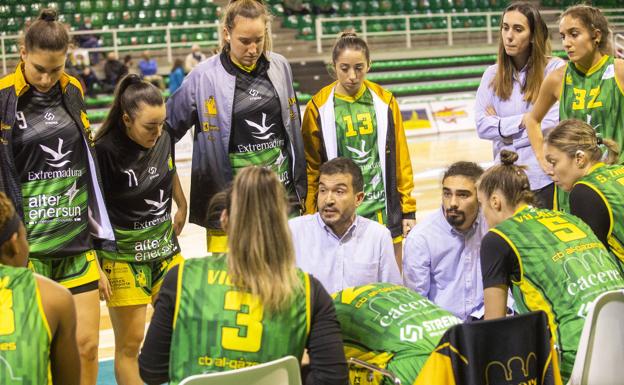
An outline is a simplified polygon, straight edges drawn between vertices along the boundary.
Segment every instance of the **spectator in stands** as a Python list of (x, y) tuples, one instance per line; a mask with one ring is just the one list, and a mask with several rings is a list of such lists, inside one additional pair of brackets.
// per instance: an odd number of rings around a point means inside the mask
[(515, 153), (503, 149), (501, 153), (501, 163), (486, 171), (478, 183), (478, 196), (485, 217), (491, 229), (483, 238), (481, 246), (481, 260), (483, 277), (485, 318), (491, 319), (505, 316), (508, 288), (512, 287), (519, 313), (542, 310), (548, 315), (551, 331), (561, 352), (561, 372), (563, 383), (567, 382), (572, 370), (588, 305), (604, 292), (624, 288), (624, 279), (619, 265), (585, 222), (577, 217), (564, 212), (532, 207), (534, 196), (530, 189), (529, 180), (522, 167), (514, 164), (518, 157)]
[(191, 183), (190, 222), (207, 227), (209, 251), (224, 251), (226, 244), (224, 235), (217, 222), (208, 220), (208, 204), (213, 195), (224, 189), (238, 171), (248, 165), (266, 166), (275, 171), (286, 188), (297, 211), (302, 207), (306, 192), (306, 167), (301, 134), (299, 108), (293, 86), (292, 72), (287, 60), (276, 52), (271, 52), (270, 15), (264, 3), (253, 0), (241, 0), (228, 3), (223, 19), (223, 49), (221, 53), (202, 62), (187, 76), (180, 89), (167, 100), (167, 124), (177, 141), (181, 139), (191, 127), (195, 126)]
[(174, 62), (172, 69), (169, 75), (169, 82), (168, 86), (170, 94), (172, 94), (180, 87), (185, 76), (185, 73), (183, 68), (184, 64), (183, 60), (177, 57)]
[(442, 180), (442, 207), (431, 214), (416, 226), (407, 237), (405, 244), (403, 264), (404, 284), (441, 307), (451, 312), (464, 321), (470, 318), (483, 318), (483, 291), (479, 251), (482, 237), (488, 230), (487, 224), (480, 212), (477, 197), (476, 182), (484, 171), (480, 166), (472, 162), (459, 162), (452, 164), (446, 171)]
[[(23, 217), (29, 243), (29, 259), (31, 270), (54, 280), (71, 291), (76, 306), (77, 322), (76, 336), (79, 347), (81, 366), (80, 375), (82, 385), (95, 385), (97, 379), (100, 309), (98, 288), (104, 292), (109, 289), (108, 283), (103, 280), (94, 248), (114, 248), (114, 235), (102, 197), (103, 193), (98, 172), (93, 161), (95, 156), (89, 122), (85, 115), (85, 106), (80, 82), (63, 71), (70, 39), (65, 25), (57, 20), (58, 14), (54, 9), (44, 8), (26, 31), (20, 47), (20, 61), (13, 72), (0, 80), (0, 120), (4, 126), (1, 132), (3, 145), (0, 151), (0, 189), (8, 195), (19, 215)], [(0, 314), (6, 314), (2, 308)]]
[(139, 74), (137, 70), (134, 66), (134, 60), (131, 54), (126, 54), (123, 59), (123, 64), (127, 69), (128, 73), (130, 73)]
[(191, 52), (186, 57), (184, 63), (184, 69), (186, 73), (190, 73), (192, 69), (196, 67), (199, 63), (203, 61), (207, 58), (205, 54), (201, 52), (201, 48), (199, 44), (193, 44), (191, 48)]
[(76, 312), (74, 303), (70, 292), (57, 283), (27, 269), (29, 246), (26, 235), (26, 230), (19, 215), (5, 193), (0, 191), (0, 320), (0, 371), (3, 383), (58, 384), (80, 385), (80, 363), (76, 338)]
[[(230, 197), (226, 197), (226, 209), (220, 214), (222, 226), (230, 236), (228, 253), (186, 260), (171, 270), (165, 277), (155, 309), (139, 359), (141, 377), (150, 385), (166, 382), (175, 385), (187, 376), (208, 372), (218, 372), (255, 365), (291, 355), (301, 360), (305, 347), (309, 353), (311, 372), (305, 383), (347, 385), (348, 378), (339, 325), (331, 298), (318, 280), (296, 268), (294, 250), (287, 222), (287, 194), (276, 174), (265, 167), (246, 167), (236, 175)], [(240, 335), (241, 328), (245, 328), (245, 336)]]
[(158, 67), (157, 63), (155, 59), (151, 58), (150, 52), (146, 50), (143, 52), (141, 61), (139, 59), (138, 65), (141, 76), (147, 81), (159, 87), (159, 89), (164, 90), (164, 84), (162, 76), (158, 75)]
[(364, 200), (363, 177), (359, 166), (350, 158), (338, 157), (323, 164), (320, 168), (318, 195), (318, 212), (312, 215), (307, 215), (291, 219), (289, 223), (294, 241), (297, 264), (302, 270), (311, 274), (321, 281), (328, 292), (333, 293), (348, 287), (376, 282), (401, 283), (401, 276), (395, 259), (389, 230), (382, 225), (356, 214), (356, 210)]
[(101, 87), (99, 80), (96, 75), (94, 69), (88, 64), (88, 60), (81, 54), (76, 54), (76, 61), (74, 67), (77, 72), (79, 78), (83, 83), (86, 95), (93, 96), (96, 94), (97, 89)]
[(350, 157), (361, 167), (364, 175), (364, 201), (358, 210), (358, 214), (387, 226), (393, 238), (397, 262), (401, 267), (402, 241), (415, 224), (416, 200), (411, 194), (414, 186), (410, 159), (400, 110), (395, 97), (388, 91), (366, 79), (366, 74), (370, 68), (370, 53), (367, 43), (353, 32), (343, 32), (334, 45), (332, 54), (333, 68), (337, 81), (325, 87), (312, 98), (306, 108), (302, 126), (307, 166), (308, 188), (306, 206), (306, 213), (310, 214), (316, 212), (316, 201), (319, 178), (319, 168), (323, 162), (339, 156)]
[[(477, 94), (475, 109), (477, 131), (480, 138), (492, 141), (495, 161), (499, 162), (500, 152), (504, 149), (512, 150), (518, 154), (520, 164), (526, 165), (531, 187), (538, 199), (538, 205), (553, 209), (554, 185), (551, 179), (541, 168), (531, 148), (525, 127), (521, 124), (523, 115), (531, 109), (537, 98), (543, 79), (554, 70), (565, 65), (564, 61), (556, 57), (551, 57), (551, 47), (548, 29), (536, 6), (530, 3), (516, 2), (508, 6), (503, 13), (501, 22), (497, 63), (489, 67), (483, 75)], [(548, 112), (542, 124), (542, 130), (547, 130), (555, 126), (559, 120), (558, 108), (554, 106)]]
[[(99, 38), (96, 34), (78, 34), (76, 36), (76, 40), (81, 48), (96, 48), (100, 47)], [(84, 17), (84, 23), (79, 26), (78, 29), (80, 31), (89, 31), (93, 29), (91, 17)], [(99, 63), (100, 56), (100, 52), (93, 52), (89, 54), (90, 58), (90, 63), (94, 65)]]
[(118, 55), (114, 52), (108, 52), (107, 59), (104, 65), (104, 71), (105, 75), (104, 82), (106, 86), (106, 92), (112, 92), (118, 82), (128, 71), (127, 67), (125, 67), (123, 63), (118, 60)]
[[(569, 61), (567, 65), (553, 72), (545, 79), (533, 109), (524, 116), (524, 120), (532, 147), (544, 171), (550, 172), (550, 165), (545, 159), (543, 153), (543, 134), (540, 127), (548, 111), (558, 102), (560, 119), (579, 119), (590, 124), (605, 138), (613, 139), (620, 148), (624, 148), (624, 72), (624, 60), (613, 58), (609, 24), (605, 16), (598, 8), (586, 5), (576, 5), (570, 7), (561, 15), (559, 29), (564, 49), (568, 55)], [(567, 195), (559, 195), (557, 204), (568, 211)], [(624, 161), (624, 155), (620, 153), (620, 162)]]

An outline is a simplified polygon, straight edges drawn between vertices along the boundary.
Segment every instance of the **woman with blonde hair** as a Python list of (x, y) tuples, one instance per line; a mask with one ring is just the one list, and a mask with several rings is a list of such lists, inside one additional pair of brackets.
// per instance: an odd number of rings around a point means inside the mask
[[(544, 151), (545, 158), (551, 167), (551, 174), (556, 184), (569, 194), (569, 202), (570, 212), (580, 218), (589, 225), (600, 240), (614, 255), (624, 262), (624, 184), (624, 166), (617, 164), (620, 152), (617, 144), (612, 140), (600, 137), (589, 124), (576, 119), (564, 120), (546, 136)], [(606, 150), (606, 157), (602, 153)]]
[(309, 351), (311, 373), (308, 379), (316, 384), (346, 384), (348, 375), (342, 345), (339, 326), (331, 299), (323, 287), (316, 279), (296, 268), (294, 251), (287, 222), (287, 201), (285, 191), (275, 172), (259, 167), (247, 167), (240, 171), (235, 178), (231, 194), (221, 215), (220, 221), (228, 237), (229, 253), (187, 260), (170, 271), (165, 278), (155, 310), (139, 360), (142, 378), (149, 384), (158, 384), (168, 381), (172, 384), (177, 384), (186, 377), (195, 374), (228, 370), (255, 365), (291, 354), (301, 360), (305, 348)]
[[(523, 2), (514, 2), (505, 9), (501, 18), (499, 45), (497, 63), (489, 67), (483, 75), (477, 94), (475, 109), (477, 132), (480, 138), (493, 141), (493, 154), (496, 162), (500, 162), (500, 153), (503, 149), (515, 151), (519, 157), (518, 163), (528, 166), (526, 170), (531, 186), (542, 206), (552, 208), (553, 202), (554, 186), (549, 176), (541, 169), (528, 140), (527, 133), (521, 123), (523, 115), (531, 109), (537, 98), (543, 79), (553, 71), (565, 64), (561, 59), (551, 56), (551, 47), (548, 29), (536, 6)], [(559, 116), (557, 108), (553, 107), (546, 113), (542, 129), (549, 129), (558, 123)]]
[(302, 209), (306, 193), (306, 170), (299, 112), (290, 65), (284, 57), (272, 51), (270, 30), (271, 15), (262, 1), (250, 0), (231, 1), (225, 9), (222, 22), (223, 36), (221, 53), (202, 62), (188, 75), (179, 89), (167, 101), (167, 123), (176, 141), (183, 137), (190, 128), (194, 126), (194, 139), (190, 200), (190, 222), (207, 228), (208, 251), (225, 252), (226, 242), (218, 222), (209, 221), (208, 205), (213, 195), (222, 190), (242, 168), (251, 165), (268, 167), (277, 173), (294, 204), (295, 212)]

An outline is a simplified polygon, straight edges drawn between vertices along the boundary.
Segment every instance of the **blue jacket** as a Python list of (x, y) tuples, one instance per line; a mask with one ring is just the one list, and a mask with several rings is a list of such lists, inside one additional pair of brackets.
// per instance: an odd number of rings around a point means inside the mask
[(177, 67), (175, 70), (170, 73), (169, 78), (169, 85), (168, 85), (170, 93), (173, 94), (181, 85), (185, 75), (183, 70), (181, 67)]

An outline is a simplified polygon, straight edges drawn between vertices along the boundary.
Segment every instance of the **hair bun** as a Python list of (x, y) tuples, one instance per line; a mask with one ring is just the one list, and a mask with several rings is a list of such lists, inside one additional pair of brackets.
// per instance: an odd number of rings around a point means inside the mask
[(354, 38), (358, 37), (354, 30), (346, 30), (341, 33), (339, 37), (340, 39), (349, 38)]
[(506, 150), (502, 150), (500, 154), (500, 160), (503, 165), (508, 166), (514, 165), (514, 164), (518, 159), (518, 154), (512, 151)]
[(52, 22), (57, 21), (58, 15), (57, 11), (51, 8), (47, 8), (42, 10), (40, 15), (39, 17), (40, 19), (45, 21)]

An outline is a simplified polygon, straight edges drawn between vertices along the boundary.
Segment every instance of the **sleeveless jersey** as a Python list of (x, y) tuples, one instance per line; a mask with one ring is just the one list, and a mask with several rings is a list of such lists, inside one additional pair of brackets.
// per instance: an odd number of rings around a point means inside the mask
[(24, 222), (30, 247), (30, 258), (56, 258), (77, 255), (92, 248), (88, 225), (88, 173), (86, 144), (77, 126), (63, 105), (60, 85), (56, 84), (48, 93), (40, 93), (33, 86), (18, 101), (15, 126), (13, 130), (13, 153), (20, 180), (24, 211)]
[(36, 279), (32, 272), (25, 268), (19, 268), (0, 265), (0, 382), (4, 384), (24, 384), (39, 385), (52, 384), (50, 361), (49, 357), (50, 353), (51, 333), (43, 309)]
[[(588, 123), (605, 138), (613, 139), (620, 147), (624, 149), (624, 90), (622, 85), (617, 84), (615, 76), (615, 67), (613, 57), (606, 55), (599, 62), (585, 73), (579, 69), (572, 63), (567, 63), (560, 100), (560, 120), (575, 118)], [(620, 157), (620, 161), (624, 160), (624, 152)]]
[(149, 149), (142, 147), (130, 139), (125, 133), (113, 129), (96, 143), (96, 148), (109, 216), (114, 230), (117, 246), (117, 252), (102, 251), (97, 253), (109, 259), (132, 262), (148, 262), (170, 257), (178, 253), (180, 249), (177, 238), (173, 230), (171, 215), (173, 178), (175, 171), (172, 155), (172, 142), (168, 133), (164, 131), (153, 147)]
[(276, 173), (288, 192), (293, 194), (294, 186), (290, 164), (291, 164), (288, 139), (281, 115), (281, 109), (277, 92), (271, 83), (266, 72), (270, 64), (264, 59), (260, 59), (255, 70), (249, 74), (235, 67), (236, 81), (229, 146), (229, 159), (235, 176), (240, 169), (251, 165), (267, 167)]
[(512, 277), (514, 299), (520, 313), (542, 309), (548, 316), (551, 330), (562, 352), (562, 362), (561, 369), (563, 377), (569, 377), (573, 364), (588, 305), (604, 292), (624, 287), (624, 279), (618, 265), (588, 225), (575, 216), (569, 214), (527, 206), (491, 230), (502, 237), (515, 252), (520, 268), (520, 277)]
[[(412, 384), (429, 356), (436, 347), (441, 337), (450, 326), (461, 323), (459, 319), (415, 292), (405, 287), (386, 283), (376, 283), (347, 289), (333, 295), (337, 316), (341, 326), (346, 358), (355, 357), (387, 369), (399, 377), (403, 384)], [(374, 376), (373, 381), (369, 383), (367, 371), (351, 368), (350, 373), (351, 383), (366, 384), (380, 384), (382, 380), (380, 376)], [(391, 385), (387, 378), (385, 383)]]
[(624, 263), (624, 166), (616, 165), (607, 166), (603, 163), (599, 163), (593, 167), (589, 174), (580, 179), (576, 184), (582, 184), (586, 185), (596, 192), (604, 202), (608, 210), (611, 221), (610, 230), (608, 236), (608, 242), (611, 251)]
[(334, 106), (336, 121), (338, 155), (350, 158), (361, 168), (364, 180), (364, 190), (365, 196), (364, 200), (357, 210), (358, 214), (367, 218), (383, 224), (387, 224), (386, 203), (386, 197), (377, 141), (377, 125), (375, 108), (371, 92), (368, 88), (364, 87), (354, 98), (335, 94), (334, 101)]
[(185, 376), (209, 372), (218, 372), (252, 366), (290, 355), (301, 358), (309, 334), (310, 322), (310, 289), (309, 276), (303, 272), (297, 271), (305, 292), (296, 293), (291, 308), (277, 314), (269, 314), (257, 297), (232, 285), (231, 280), (227, 272), (227, 263), (225, 254), (203, 258), (186, 260), (179, 266), (178, 285), (170, 357), (170, 384), (178, 384)]

